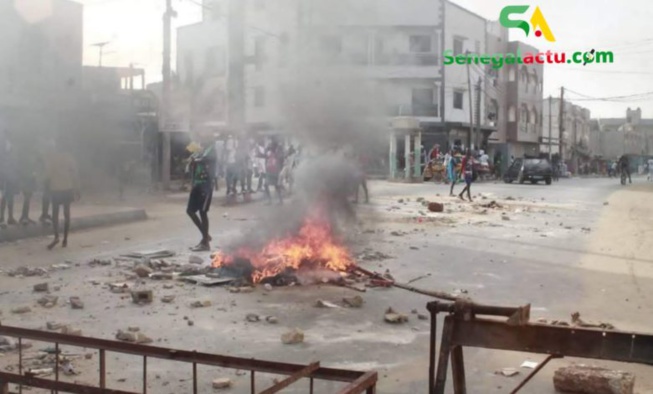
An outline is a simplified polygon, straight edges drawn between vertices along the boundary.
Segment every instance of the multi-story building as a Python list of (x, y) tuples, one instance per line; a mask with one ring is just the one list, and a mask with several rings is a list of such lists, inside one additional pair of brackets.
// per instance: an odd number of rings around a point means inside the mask
[[(543, 64), (516, 64), (506, 64), (501, 68), (493, 70), (492, 65), (486, 66), (487, 73), (486, 86), (486, 100), (489, 109), (488, 114), (491, 120), (496, 126), (496, 131), (490, 135), (489, 140), (491, 153), (500, 154), (505, 157), (518, 157), (526, 155), (537, 155), (540, 151), (539, 141), (542, 134), (543, 103), (542, 98), (543, 74)], [(507, 31), (497, 22), (489, 22), (487, 39), (488, 43), (488, 48), (492, 53), (522, 55), (529, 53), (537, 53), (538, 49), (516, 41), (508, 41)]]
[(65, 120), (68, 112), (74, 109), (77, 103), (76, 97), (81, 85), (82, 65), (82, 4), (67, 0), (55, 0), (21, 7), (22, 2), (0, 1), (0, 34), (3, 38), (0, 42), (0, 120), (6, 128), (18, 133), (23, 131), (52, 133), (61, 120)]
[(628, 107), (625, 118), (610, 118), (596, 119), (598, 130), (600, 134), (601, 148), (600, 154), (607, 159), (615, 159), (624, 154), (636, 157), (641, 157), (653, 155), (653, 119), (643, 119), (641, 115), (641, 109), (639, 108), (633, 110)]

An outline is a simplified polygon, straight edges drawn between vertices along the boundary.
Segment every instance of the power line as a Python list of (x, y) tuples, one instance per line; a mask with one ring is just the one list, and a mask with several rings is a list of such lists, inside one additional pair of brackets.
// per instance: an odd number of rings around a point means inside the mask
[(647, 97), (653, 95), (653, 91), (626, 95), (606, 97), (593, 97), (586, 94), (577, 92), (567, 88), (565, 90), (568, 92), (581, 96), (581, 98), (575, 99), (573, 100), (578, 101), (615, 101), (619, 102), (628, 101), (638, 101), (647, 100), (653, 98), (653, 97)]

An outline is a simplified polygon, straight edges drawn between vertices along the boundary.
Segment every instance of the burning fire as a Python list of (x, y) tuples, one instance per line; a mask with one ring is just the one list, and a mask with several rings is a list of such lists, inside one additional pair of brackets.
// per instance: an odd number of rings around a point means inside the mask
[(298, 273), (323, 269), (338, 272), (344, 272), (355, 264), (346, 247), (335, 239), (330, 223), (316, 215), (305, 219), (297, 234), (271, 240), (260, 251), (245, 247), (240, 248), (232, 254), (227, 254), (220, 252), (215, 254), (212, 265), (217, 268), (232, 265), (237, 258), (247, 259), (253, 266), (252, 278), (253, 283), (258, 283), (267, 278), (271, 278), (289, 270)]

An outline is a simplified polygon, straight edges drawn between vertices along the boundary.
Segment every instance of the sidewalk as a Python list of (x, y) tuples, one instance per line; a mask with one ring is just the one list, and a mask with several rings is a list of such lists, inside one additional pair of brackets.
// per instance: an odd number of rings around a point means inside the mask
[[(81, 204), (74, 204), (71, 209), (71, 218), (70, 231), (77, 231), (92, 228), (122, 224), (147, 219), (146, 209), (137, 208), (101, 205)], [(4, 228), (0, 228), (0, 243), (14, 241), (21, 239), (50, 235), (53, 233), (52, 226), (39, 223), (27, 225), (14, 225)], [(32, 204), (30, 209), (31, 213), (30, 215), (32, 220), (37, 220), (40, 213), (40, 205)], [(22, 207), (22, 202), (20, 198), (16, 200), (14, 210), (14, 215), (16, 220), (20, 219), (20, 214)], [(63, 226), (63, 212), (60, 212), (60, 226)]]

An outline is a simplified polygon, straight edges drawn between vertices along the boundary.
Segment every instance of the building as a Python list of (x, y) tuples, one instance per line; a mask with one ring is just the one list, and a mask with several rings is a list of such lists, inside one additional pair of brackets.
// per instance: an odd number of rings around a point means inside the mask
[[(489, 153), (500, 154), (504, 157), (520, 157), (526, 155), (537, 156), (540, 152), (540, 141), (543, 131), (543, 102), (542, 98), (543, 82), (543, 65), (538, 63), (530, 64), (505, 64), (502, 68), (493, 69), (491, 65), (486, 66), (486, 100), (489, 110), (488, 115), (490, 119), (496, 126), (496, 131), (489, 136)], [(512, 54), (524, 56), (530, 53), (534, 54), (539, 51), (535, 48), (518, 41), (508, 41), (507, 31), (497, 22), (488, 22), (488, 49), (493, 53)]]
[(626, 117), (622, 118), (601, 118), (594, 120), (596, 125), (593, 132), (599, 136), (594, 138), (600, 140), (600, 155), (606, 159), (611, 160), (615, 160), (619, 157), (625, 154), (631, 157), (631, 165), (635, 166), (644, 163), (648, 157), (653, 156), (653, 119), (648, 119), (642, 118), (641, 108), (633, 109), (628, 108), (626, 112)]
[(67, 119), (65, 115), (74, 109), (78, 102), (78, 94), (81, 87), (82, 66), (83, 26), (82, 17), (83, 9), (81, 4), (67, 0), (49, 0), (36, 3), (4, 1), (0, 2), (0, 34), (3, 38), (0, 43), (0, 121), (9, 132), (26, 136), (30, 133), (55, 133), (58, 127), (65, 128), (61, 121)]

